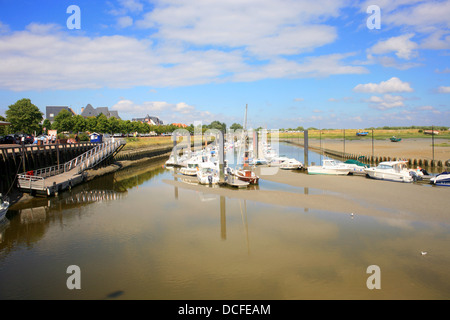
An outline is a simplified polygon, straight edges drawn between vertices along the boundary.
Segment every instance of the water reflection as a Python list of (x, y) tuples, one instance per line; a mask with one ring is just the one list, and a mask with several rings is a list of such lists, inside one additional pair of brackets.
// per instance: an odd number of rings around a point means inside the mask
[[(0, 225), (0, 299), (277, 299), (332, 299), (447, 298), (450, 292), (447, 266), (450, 262), (449, 246), (449, 225), (412, 222), (406, 225), (400, 221), (356, 215), (352, 218), (349, 212), (326, 212), (317, 210), (265, 204), (237, 197), (240, 191), (221, 194), (221, 188), (196, 187), (182, 181), (181, 177), (158, 164), (127, 169), (77, 187), (55, 198), (39, 199), (8, 213), (9, 225), (4, 228)], [(259, 184), (262, 191), (273, 190), (287, 192), (299, 197), (310, 197), (323, 191), (311, 188), (296, 188), (263, 181)], [(66, 289), (66, 267), (72, 264), (80, 265), (82, 272), (82, 290), (75, 292)], [(366, 267), (372, 264), (380, 265), (382, 272), (382, 290), (377, 292), (366, 289)], [(420, 256), (420, 250), (429, 251), (427, 256)]]

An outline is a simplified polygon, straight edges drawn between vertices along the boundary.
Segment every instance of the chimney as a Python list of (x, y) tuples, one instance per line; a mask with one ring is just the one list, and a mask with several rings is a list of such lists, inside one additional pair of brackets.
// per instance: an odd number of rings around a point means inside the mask
[(84, 107), (81, 107), (81, 113), (83, 113), (84, 109)]

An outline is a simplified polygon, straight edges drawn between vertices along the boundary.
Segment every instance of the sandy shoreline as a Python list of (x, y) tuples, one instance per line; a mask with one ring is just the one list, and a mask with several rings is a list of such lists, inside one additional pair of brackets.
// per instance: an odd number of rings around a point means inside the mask
[[(419, 138), (415, 139), (403, 139), (402, 141), (395, 143), (388, 140), (374, 140), (374, 157), (391, 157), (410, 159), (432, 160), (433, 156), (433, 151), (431, 138)], [(345, 140), (345, 152), (350, 154), (372, 156), (372, 139), (366, 139), (362, 140)], [(325, 139), (321, 140), (315, 139), (309, 139), (309, 145), (314, 147), (327, 149), (344, 152), (344, 139)], [(435, 160), (444, 162), (450, 159), (450, 140), (444, 139), (435, 139), (434, 156)], [(294, 143), (299, 143), (303, 144), (303, 139), (294, 139), (290, 140)]]

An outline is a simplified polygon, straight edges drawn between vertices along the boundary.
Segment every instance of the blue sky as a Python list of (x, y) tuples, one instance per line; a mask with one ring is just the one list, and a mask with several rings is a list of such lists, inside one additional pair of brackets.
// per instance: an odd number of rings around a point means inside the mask
[[(44, 112), (46, 106), (67, 105), (79, 114), (86, 104), (118, 110), (122, 120), (148, 115), (160, 117), (165, 123), (180, 122), (189, 124), (199, 120), (206, 125), (215, 119), (230, 124), (243, 122), (245, 107), (248, 103), (248, 122), (251, 127), (282, 128), (308, 127), (327, 128), (361, 128), (375, 126), (450, 125), (450, 1), (393, 0), (367, 1), (325, 0), (111, 0), (107, 1), (63, 0), (46, 1), (0, 0), (0, 115), (4, 115), (9, 105), (22, 98), (28, 98)], [(73, 15), (66, 10), (71, 4), (80, 7), (80, 29), (68, 29), (67, 22)], [(374, 12), (366, 10), (371, 4), (380, 8), (380, 29), (368, 29), (367, 22)]]

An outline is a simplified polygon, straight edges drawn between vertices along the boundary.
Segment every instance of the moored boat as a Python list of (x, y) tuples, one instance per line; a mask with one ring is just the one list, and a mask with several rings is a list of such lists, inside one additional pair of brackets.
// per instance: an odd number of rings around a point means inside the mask
[(3, 199), (2, 195), (0, 193), (0, 220), (2, 220), (6, 215), (7, 211), (9, 207), (9, 201)]
[(259, 180), (259, 178), (252, 170), (246, 169), (238, 169), (240, 170), (235, 170), (234, 175), (239, 179), (243, 181), (247, 182), (251, 184), (258, 184)]
[(443, 172), (434, 177), (430, 178), (430, 183), (434, 185), (441, 186), (449, 186), (450, 188), (450, 172)]
[(350, 171), (350, 169), (341, 162), (335, 160), (329, 159), (324, 159), (322, 162), (322, 166), (310, 166), (306, 169), (308, 170), (308, 174), (315, 174), (336, 175), (348, 175)]
[(292, 158), (285, 161), (280, 164), (280, 169), (289, 170), (297, 170), (302, 168), (303, 167), (303, 163), (293, 158)]
[(399, 138), (398, 138), (394, 136), (390, 138), (391, 142), (399, 142), (403, 139)]
[(197, 178), (199, 183), (202, 184), (218, 184), (220, 179), (218, 167), (213, 164), (209, 162), (205, 162), (207, 163), (203, 163), (199, 166), (199, 170), (197, 172)]
[(369, 167), (369, 166), (357, 160), (349, 159), (342, 163), (350, 169), (349, 173), (354, 174), (361, 174), (365, 175), (366, 174), (364, 170), (364, 169)]
[(365, 168), (366, 174), (371, 178), (382, 180), (385, 180), (401, 182), (414, 182), (414, 173), (406, 167), (407, 161), (386, 161), (384, 162), (380, 162), (377, 167)]

